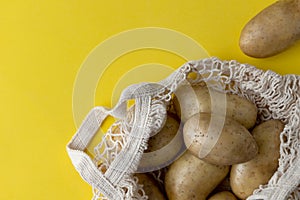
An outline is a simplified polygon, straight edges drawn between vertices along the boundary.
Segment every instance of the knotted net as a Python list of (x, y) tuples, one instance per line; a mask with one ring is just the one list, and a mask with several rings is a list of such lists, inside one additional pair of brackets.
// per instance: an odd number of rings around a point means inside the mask
[[(211, 82), (215, 89), (239, 95), (253, 102), (258, 107), (258, 122), (274, 119), (278, 119), (285, 123), (285, 127), (280, 136), (280, 152), (279, 167), (267, 184), (259, 187), (252, 196), (248, 197), (249, 200), (267, 199), (269, 200), (300, 199), (300, 90), (300, 76), (294, 75), (288, 75), (282, 76), (270, 70), (264, 71), (247, 64), (241, 64), (236, 61), (223, 61), (213, 57), (195, 61), (187, 62), (165, 79), (157, 83), (142, 83), (130, 86), (123, 91), (117, 105), (113, 108), (95, 107), (89, 112), (82, 124), (67, 146), (67, 151), (76, 169), (84, 180), (92, 186), (94, 191), (94, 199), (108, 199), (112, 200), (135, 199), (148, 199), (142, 188), (137, 182), (137, 178), (133, 175), (137, 171), (149, 138), (152, 134), (158, 132), (164, 123), (172, 96), (179, 86), (188, 79), (189, 74), (193, 73), (196, 77), (189, 81), (194, 83), (205, 82)], [(88, 156), (85, 150), (107, 116), (112, 116), (118, 119), (109, 129), (95, 149), (96, 156), (93, 160)], [(135, 99), (134, 111), (128, 117), (127, 106), (127, 100)]]

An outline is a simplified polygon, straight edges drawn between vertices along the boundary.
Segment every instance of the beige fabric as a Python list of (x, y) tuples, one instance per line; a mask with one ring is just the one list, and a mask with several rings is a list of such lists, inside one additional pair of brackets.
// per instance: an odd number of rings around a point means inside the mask
[[(124, 90), (117, 105), (112, 109), (97, 107), (91, 110), (82, 124), (67, 146), (67, 151), (76, 169), (84, 180), (94, 188), (94, 199), (108, 199), (112, 200), (135, 199), (148, 199), (133, 174), (137, 170), (148, 140), (149, 136), (160, 129), (166, 117), (166, 111), (172, 95), (179, 85), (186, 81), (188, 74), (192, 72), (197, 74), (197, 78), (192, 80), (191, 83), (208, 82), (215, 89), (240, 95), (248, 99), (257, 105), (260, 118), (257, 122), (272, 119), (278, 119), (283, 121), (286, 125), (281, 135), (280, 157), (278, 170), (272, 177), (267, 185), (260, 186), (248, 200), (261, 199), (275, 200), (294, 199), (300, 199), (300, 121), (300, 77), (295, 75), (280, 76), (272, 71), (263, 71), (247, 64), (241, 64), (235, 61), (223, 61), (214, 57), (195, 61), (191, 61), (186, 63), (164, 80), (156, 84), (143, 83), (131, 86)], [(104, 136), (100, 144), (95, 149), (96, 157), (93, 161), (84, 151), (102, 123), (109, 114), (119, 120), (113, 125)], [(134, 115), (130, 118), (126, 117), (126, 102), (131, 99), (135, 99)], [(116, 127), (121, 128), (117, 135), (113, 132)]]

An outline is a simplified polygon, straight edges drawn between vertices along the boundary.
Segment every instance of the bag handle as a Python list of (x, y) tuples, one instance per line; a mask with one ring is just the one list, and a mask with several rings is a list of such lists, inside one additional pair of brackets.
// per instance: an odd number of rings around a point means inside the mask
[(66, 147), (69, 156), (75, 168), (86, 182), (96, 189), (101, 191), (107, 198), (111, 199), (115, 199), (122, 200), (122, 195), (110, 182), (104, 175), (104, 174), (99, 171), (91, 159), (84, 151), (87, 147), (89, 143), (96, 133), (100, 127), (102, 123), (106, 118), (108, 116), (109, 110), (103, 107), (94, 107), (89, 113), (86, 117), (78, 130)]
[[(151, 97), (153, 94), (157, 93), (158, 84), (148, 83), (142, 83), (128, 86), (122, 93), (119, 101), (115, 107), (110, 110), (104, 107), (95, 107), (90, 111), (73, 137), (67, 145), (66, 149), (73, 165), (83, 179), (94, 188), (102, 193), (107, 199), (124, 200), (124, 192), (115, 186), (123, 179), (126, 171), (133, 171), (132, 166), (129, 164), (138, 162), (141, 158), (142, 152), (138, 144), (141, 144), (140, 140), (149, 137), (149, 130), (142, 127), (137, 123), (135, 123), (130, 134), (132, 136), (130, 140), (126, 152), (122, 150), (116, 158), (112, 162), (106, 172), (102, 173), (97, 167), (89, 156), (84, 151), (88, 146), (90, 142), (97, 132), (103, 122), (109, 115), (121, 119), (125, 118), (127, 105), (126, 102), (131, 99), (135, 99), (136, 103), (136, 116), (138, 116), (135, 120), (146, 124), (149, 118), (141, 116), (148, 116), (150, 111)], [(132, 159), (132, 155), (136, 155), (136, 157)], [(126, 170), (120, 170), (124, 168), (129, 168)], [(148, 127), (145, 124), (144, 127)]]

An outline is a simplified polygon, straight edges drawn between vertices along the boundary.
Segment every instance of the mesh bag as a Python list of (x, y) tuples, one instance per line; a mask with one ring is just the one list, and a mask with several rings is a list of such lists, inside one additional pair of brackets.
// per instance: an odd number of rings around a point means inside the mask
[[(292, 75), (281, 76), (269, 70), (264, 71), (247, 64), (241, 64), (236, 61), (223, 61), (214, 57), (195, 61), (189, 61), (175, 71), (167, 78), (157, 83), (142, 83), (130, 86), (123, 91), (119, 101), (114, 108), (95, 107), (87, 115), (80, 127), (67, 146), (67, 151), (73, 164), (83, 179), (93, 187), (94, 195), (93, 199), (127, 200), (132, 199), (147, 199), (142, 187), (138, 183), (134, 173), (139, 170), (144, 151), (147, 147), (147, 142), (150, 136), (160, 130), (166, 119), (167, 110), (170, 109), (170, 102), (175, 91), (183, 82), (187, 80), (190, 73), (197, 75), (191, 81), (195, 83), (210, 82), (214, 88), (220, 91), (236, 94), (253, 102), (258, 107), (258, 116), (257, 123), (271, 119), (278, 119), (285, 123), (285, 127), (280, 136), (280, 150), (279, 167), (266, 185), (262, 185), (254, 191), (253, 195), (247, 198), (250, 200), (259, 199), (281, 200), (286, 199), (300, 199), (300, 100), (300, 76)], [(113, 116), (117, 120), (109, 129), (95, 149), (96, 156), (93, 160), (85, 151), (90, 142), (107, 116)], [(127, 111), (127, 101), (135, 99), (134, 109)], [(155, 166), (143, 166), (148, 167), (155, 171)]]

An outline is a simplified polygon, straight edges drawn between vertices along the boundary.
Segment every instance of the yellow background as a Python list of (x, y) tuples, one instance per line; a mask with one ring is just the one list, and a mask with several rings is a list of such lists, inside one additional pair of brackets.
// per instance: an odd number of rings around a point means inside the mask
[[(235, 59), (241, 62), (249, 63), (263, 69), (271, 69), (282, 74), (292, 73), (300, 75), (299, 43), (283, 53), (268, 59), (258, 59), (250, 58), (242, 54), (238, 46), (239, 33), (244, 24), (259, 11), (274, 1), (270, 0), (221, 0), (207, 1), (201, 0), (169, 0), (163, 1), (137, 0), (133, 1), (67, 0), (12, 0), (0, 2), (0, 103), (1, 107), (0, 118), (0, 149), (1, 153), (0, 162), (0, 199), (41, 199), (45, 200), (62, 199), (90, 199), (92, 195), (90, 186), (83, 181), (72, 166), (64, 148), (76, 130), (72, 110), (72, 91), (76, 76), (81, 64), (94, 47), (109, 37), (126, 30), (144, 27), (159, 27), (172, 29), (184, 33), (203, 45), (210, 55), (216, 56), (222, 59)], [(131, 64), (140, 63), (156, 62), (165, 64), (175, 68), (181, 65), (184, 61), (173, 55), (158, 52), (141, 52), (131, 55), (114, 65), (111, 69), (118, 70), (121, 66), (130, 68)], [(96, 104), (110, 106), (110, 97), (105, 95), (105, 91), (110, 92), (108, 87), (103, 93), (96, 95)], [(110, 85), (116, 84), (111, 79)]]

